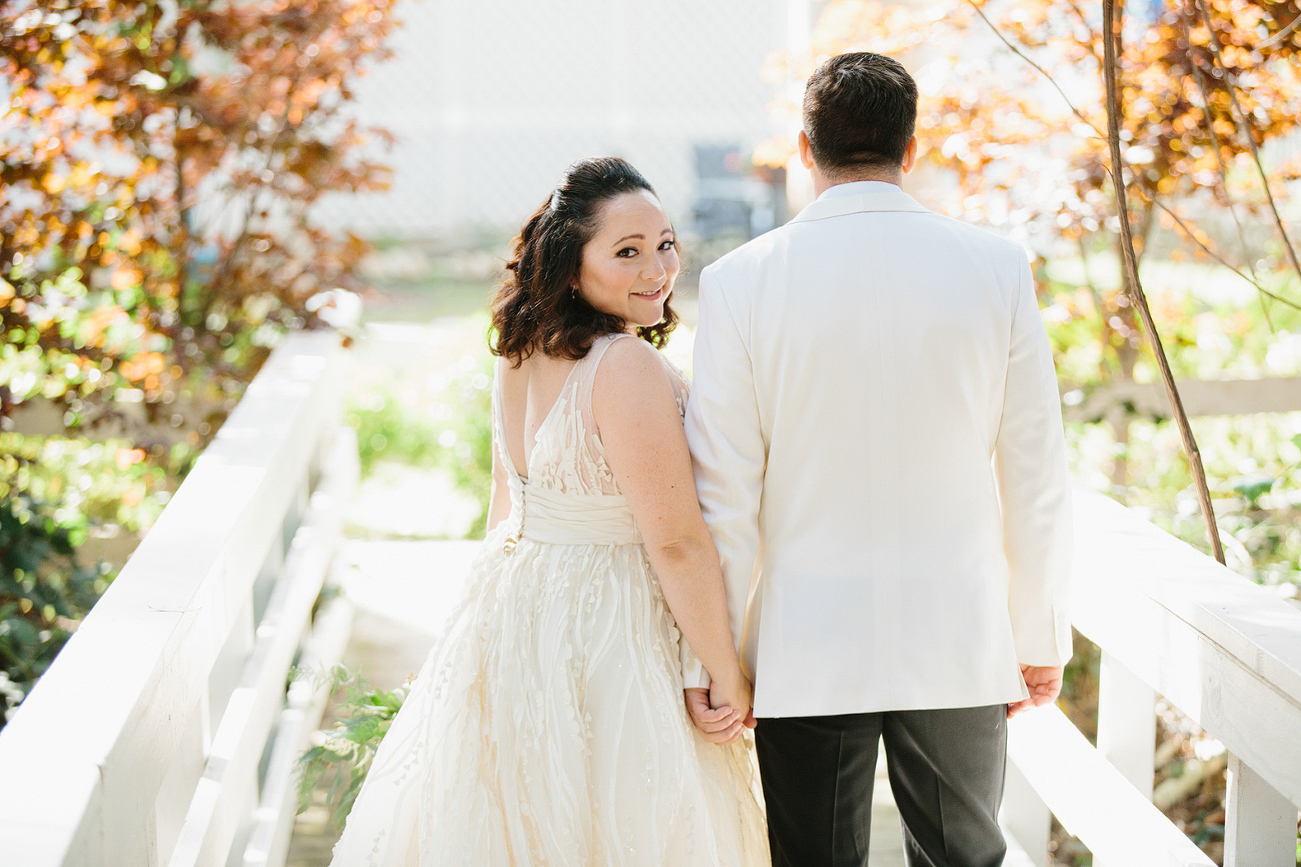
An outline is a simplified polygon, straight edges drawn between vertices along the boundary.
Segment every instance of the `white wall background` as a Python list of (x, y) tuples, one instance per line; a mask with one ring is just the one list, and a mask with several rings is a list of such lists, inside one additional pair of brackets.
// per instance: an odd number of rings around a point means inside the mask
[(319, 217), (328, 225), (349, 227), (367, 236), (460, 237), (482, 229), (514, 230), (550, 192), (568, 164), (585, 156), (612, 154), (627, 158), (647, 176), (676, 220), (687, 221), (695, 189), (694, 144), (739, 144), (747, 148), (781, 129), (768, 119), (774, 89), (759, 76), (765, 56), (787, 44), (788, 0), (403, 0), (397, 10), (404, 25), (393, 36), (396, 57), (362, 78), (357, 87), (360, 120), (390, 129), (399, 139), (389, 158), (394, 170), (392, 189), (387, 193), (333, 197), (322, 204)]

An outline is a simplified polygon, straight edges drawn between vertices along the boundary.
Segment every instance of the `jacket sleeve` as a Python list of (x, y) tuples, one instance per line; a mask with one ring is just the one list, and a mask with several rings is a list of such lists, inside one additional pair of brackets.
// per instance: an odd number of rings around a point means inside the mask
[[(759, 545), (759, 509), (767, 449), (762, 436), (749, 347), (713, 267), (702, 272), (699, 291), (699, 323), (694, 346), (693, 380), (685, 421), (699, 501), (720, 558), (725, 586), (731, 632), (738, 647), (742, 639), (746, 610), (756, 574)], [(708, 686), (707, 674), (690, 683), (684, 679), (685, 686)]]
[(1052, 354), (1036, 300), (1029, 264), (1018, 250), (1018, 275), (1002, 414), (994, 451), (994, 462), (1003, 523), (1004, 548), (1009, 569), (1008, 606), (1018, 660), (1022, 665), (1045, 666), (1064, 665), (1072, 654), (1071, 628), (1067, 610), (1072, 544), (1071, 484), (1067, 465), (1060, 402)]

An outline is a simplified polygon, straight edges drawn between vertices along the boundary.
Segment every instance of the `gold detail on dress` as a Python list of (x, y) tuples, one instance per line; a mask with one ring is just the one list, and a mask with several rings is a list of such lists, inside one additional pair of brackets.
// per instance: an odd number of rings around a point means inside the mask
[(503, 543), (503, 550), (506, 556), (512, 556), (517, 546), (522, 537), (524, 523), (525, 509), (525, 503), (523, 494), (521, 494), (520, 501), (520, 517), (519, 524), (514, 535), (506, 538)]

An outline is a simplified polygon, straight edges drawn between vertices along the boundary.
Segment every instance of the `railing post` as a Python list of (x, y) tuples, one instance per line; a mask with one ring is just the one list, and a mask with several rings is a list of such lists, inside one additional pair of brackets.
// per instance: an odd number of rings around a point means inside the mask
[(1016, 765), (1009, 760), (1006, 767), (1004, 795), (1000, 815), (1000, 822), (1006, 832), (1025, 853), (1033, 864), (1042, 867), (1049, 865), (1049, 848), (1051, 825), (1051, 814), (1048, 807)]
[(1224, 867), (1294, 867), (1297, 843), (1297, 807), (1234, 755), (1230, 754), (1228, 768), (1228, 801), (1226, 809)]
[(1099, 687), (1099, 713), (1097, 749), (1146, 799), (1151, 800), (1154, 786), (1155, 716), (1156, 692), (1104, 649), (1101, 660)]

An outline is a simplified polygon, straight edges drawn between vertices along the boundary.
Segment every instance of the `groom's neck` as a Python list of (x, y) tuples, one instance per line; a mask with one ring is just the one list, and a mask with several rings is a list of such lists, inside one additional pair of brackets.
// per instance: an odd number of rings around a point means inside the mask
[(815, 168), (812, 172), (814, 184), (814, 193), (815, 197), (819, 196), (826, 190), (833, 186), (860, 181), (879, 181), (901, 186), (904, 174), (901, 167), (848, 173), (836, 173), (830, 177)]

